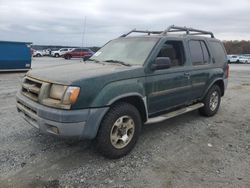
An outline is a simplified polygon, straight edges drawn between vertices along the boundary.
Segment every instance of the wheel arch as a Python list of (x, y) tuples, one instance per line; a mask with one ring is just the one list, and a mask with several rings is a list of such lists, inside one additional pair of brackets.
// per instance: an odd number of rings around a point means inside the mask
[(119, 102), (125, 102), (130, 104), (136, 107), (140, 114), (143, 122), (146, 122), (148, 117), (147, 108), (146, 97), (144, 97), (141, 95), (137, 93), (131, 93), (129, 94), (125, 94), (115, 98), (114, 99), (110, 101), (108, 105), (112, 106), (113, 105)]
[(204, 98), (211, 87), (216, 84), (217, 85), (218, 85), (221, 91), (221, 96), (224, 96), (225, 90), (225, 85), (223, 79), (217, 79), (213, 81), (209, 86), (204, 93), (203, 97), (201, 98)]

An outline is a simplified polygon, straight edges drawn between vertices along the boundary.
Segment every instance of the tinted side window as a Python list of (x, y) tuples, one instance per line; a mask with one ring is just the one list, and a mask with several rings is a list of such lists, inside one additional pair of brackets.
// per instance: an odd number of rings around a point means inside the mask
[(227, 61), (227, 57), (226, 56), (225, 51), (221, 43), (213, 41), (209, 43), (211, 44), (210, 45), (213, 53), (213, 57), (215, 58), (215, 62), (218, 63), (223, 63)]
[(190, 51), (192, 63), (194, 65), (199, 65), (203, 64), (203, 54), (201, 46), (200, 41), (190, 41), (189, 44)]
[(205, 64), (210, 62), (210, 55), (207, 48), (206, 43), (205, 45), (204, 41), (201, 41), (201, 43), (203, 54), (204, 62)]

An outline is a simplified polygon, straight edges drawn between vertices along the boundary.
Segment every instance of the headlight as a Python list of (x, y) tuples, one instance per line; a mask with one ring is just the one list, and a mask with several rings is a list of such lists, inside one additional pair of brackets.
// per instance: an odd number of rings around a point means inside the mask
[(52, 84), (50, 89), (49, 92), (48, 98), (43, 99), (42, 103), (45, 105), (53, 107), (66, 109), (70, 109), (70, 106), (75, 103), (77, 99), (80, 92), (80, 88), (78, 87), (71, 86), (67, 86), (56, 84)]
[(80, 88), (78, 87), (70, 87), (72, 86), (68, 87), (65, 93), (64, 92), (64, 96), (62, 102), (64, 104), (74, 104), (76, 101), (78, 97), (80, 90)]
[(60, 85), (56, 84), (54, 84), (51, 86), (50, 93), (49, 97), (53, 99), (61, 100), (62, 99), (65, 92), (67, 88), (67, 86)]

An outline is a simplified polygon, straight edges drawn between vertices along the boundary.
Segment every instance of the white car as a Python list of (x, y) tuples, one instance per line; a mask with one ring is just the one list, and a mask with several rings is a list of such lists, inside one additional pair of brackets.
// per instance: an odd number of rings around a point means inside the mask
[(46, 50), (42, 50), (44, 51), (44, 55), (47, 56), (49, 56), (51, 51), (50, 49), (44, 49)]
[(34, 50), (33, 53), (33, 57), (41, 57), (45, 55), (46, 54), (42, 51), (38, 50)]
[(250, 63), (250, 57), (246, 56), (240, 56), (239, 58), (239, 62), (242, 63), (246, 64)]
[(250, 63), (250, 56), (248, 55), (228, 55), (228, 63), (242, 63), (247, 64), (245, 63)]
[(56, 51), (52, 51), (51, 53), (51, 56), (55, 57), (59, 57), (63, 55), (68, 52), (73, 50), (73, 48), (62, 48)]

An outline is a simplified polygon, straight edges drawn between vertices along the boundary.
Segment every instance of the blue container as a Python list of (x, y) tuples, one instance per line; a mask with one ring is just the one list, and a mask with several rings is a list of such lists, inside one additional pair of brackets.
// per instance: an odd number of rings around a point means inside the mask
[(26, 71), (30, 69), (31, 67), (31, 49), (30, 47), (31, 43), (23, 42), (2, 41), (1, 41), (0, 42), (0, 72), (3, 71)]

